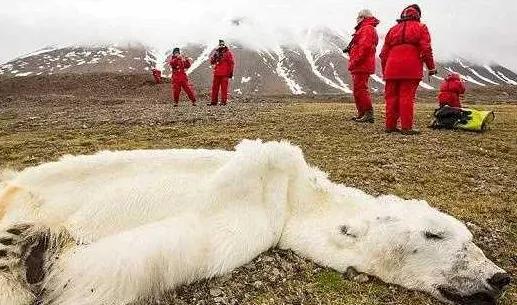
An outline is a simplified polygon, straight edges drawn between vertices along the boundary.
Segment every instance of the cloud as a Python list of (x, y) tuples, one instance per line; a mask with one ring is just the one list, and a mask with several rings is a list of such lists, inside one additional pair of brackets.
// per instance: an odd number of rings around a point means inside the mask
[[(26, 0), (20, 1), (0, 0), (0, 40), (2, 44), (0, 51), (1, 62), (45, 46), (54, 44), (63, 45), (107, 42), (140, 41), (159, 48), (167, 48), (187, 42), (215, 42), (220, 37), (239, 39), (248, 45), (270, 47), (297, 39), (297, 34), (310, 27), (325, 26), (340, 32), (349, 34), (353, 28), (357, 11), (363, 8), (369, 8), (382, 20), (378, 30), (382, 35), (393, 25), (401, 10), (409, 2), (396, 0), (281, 0), (171, 0), (138, 1), (100, 0)], [(517, 70), (517, 58), (513, 55), (517, 50), (517, 31), (513, 19), (517, 11), (517, 3), (513, 0), (461, 0), (457, 1), (435, 0), (423, 0), (418, 2), (423, 9), (424, 21), (430, 27), (437, 57), (443, 59), (462, 56), (485, 62), (499, 62)], [(229, 22), (235, 18), (243, 18), (243, 24), (237, 28)]]

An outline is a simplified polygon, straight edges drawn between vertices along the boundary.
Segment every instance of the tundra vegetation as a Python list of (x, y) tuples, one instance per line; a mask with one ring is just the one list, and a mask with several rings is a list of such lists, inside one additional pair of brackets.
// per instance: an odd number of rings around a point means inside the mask
[[(517, 100), (514, 92), (475, 93), (467, 96), (467, 105), (494, 110), (497, 117), (490, 131), (484, 134), (453, 131), (432, 131), (426, 129), (435, 105), (433, 97), (424, 95), (419, 101), (416, 114), (417, 126), (425, 132), (419, 137), (384, 134), (381, 119), (375, 125), (357, 125), (347, 120), (355, 112), (349, 98), (323, 97), (260, 97), (238, 98), (226, 108), (191, 107), (186, 102), (174, 110), (167, 98), (168, 86), (142, 90), (129, 86), (127, 90), (117, 95), (88, 90), (66, 91), (59, 95), (49, 93), (35, 94), (30, 91), (14, 91), (0, 92), (0, 166), (18, 169), (56, 159), (64, 154), (87, 154), (102, 150), (182, 148), (218, 148), (231, 149), (243, 138), (270, 140), (287, 139), (302, 148), (309, 162), (329, 173), (331, 180), (361, 189), (371, 194), (393, 194), (406, 198), (425, 199), (433, 206), (465, 222), (474, 235), (474, 240), (491, 260), (515, 277), (517, 270)], [(366, 283), (351, 281), (344, 276), (285, 251), (272, 250), (228, 275), (182, 287), (164, 296), (162, 300), (142, 300), (142, 304), (402, 304), (436, 304), (435, 300), (422, 293), (410, 291), (372, 279)], [(501, 305), (517, 304), (517, 289), (513, 285), (503, 296)], [(384, 113), (381, 98), (376, 96), (376, 112), (379, 117)]]

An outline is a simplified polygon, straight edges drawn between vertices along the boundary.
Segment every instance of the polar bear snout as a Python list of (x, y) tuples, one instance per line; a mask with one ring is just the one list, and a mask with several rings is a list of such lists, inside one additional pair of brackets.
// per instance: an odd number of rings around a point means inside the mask
[[(450, 303), (461, 305), (495, 305), (505, 290), (511, 282), (511, 276), (498, 267), (491, 261), (483, 257), (483, 260), (461, 262), (461, 265), (474, 265), (479, 267), (472, 269), (466, 268), (456, 273), (448, 280), (446, 284), (439, 286), (437, 289), (441, 297)], [(471, 249), (478, 250), (473, 245)]]
[(494, 287), (491, 283), (492, 288), (484, 289), (465, 295), (455, 289), (451, 287), (439, 287), (438, 290), (441, 296), (446, 302), (459, 305), (496, 305), (500, 296), (504, 290), (509, 284), (511, 280), (510, 276), (505, 273), (498, 273), (492, 278), (487, 281), (489, 283), (494, 280), (498, 282)]
[(511, 281), (511, 277), (508, 273), (504, 273), (503, 272), (499, 273), (496, 273), (494, 276), (487, 280), (491, 287), (495, 289), (497, 291), (503, 291), (506, 287), (510, 285)]

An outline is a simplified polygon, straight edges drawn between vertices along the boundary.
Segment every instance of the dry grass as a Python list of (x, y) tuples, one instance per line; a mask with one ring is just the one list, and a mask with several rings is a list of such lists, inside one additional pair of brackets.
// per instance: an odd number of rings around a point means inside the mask
[[(260, 103), (237, 104), (225, 109), (191, 108), (186, 106), (176, 109), (158, 101), (119, 99), (87, 99), (62, 97), (32, 97), (0, 99), (0, 166), (19, 168), (55, 159), (66, 153), (88, 153), (103, 149), (114, 149), (200, 147), (230, 149), (243, 138), (271, 140), (287, 139), (303, 148), (309, 161), (329, 173), (333, 180), (363, 189), (374, 194), (393, 193), (404, 197), (426, 199), (433, 205), (470, 224), (478, 243), (492, 259), (515, 276), (517, 269), (517, 105), (493, 105), (485, 107), (496, 110), (497, 118), (490, 131), (484, 134), (449, 131), (432, 131), (424, 128), (430, 120), (433, 104), (419, 104), (417, 119), (423, 134), (417, 137), (383, 134), (382, 122), (372, 125), (358, 125), (346, 120), (354, 114), (352, 104), (292, 102), (284, 104)], [(221, 287), (229, 299), (241, 304), (432, 304), (436, 302), (421, 294), (376, 282), (361, 285), (343, 280), (341, 276), (283, 252), (273, 252), (264, 257), (287, 255), (291, 263), (302, 267), (284, 280), (260, 280), (262, 270), (251, 271), (242, 267), (227, 278), (204, 282), (183, 288), (168, 300), (172, 304), (211, 304), (215, 302), (209, 292), (210, 287)], [(501, 304), (508, 305), (517, 304), (517, 289), (511, 288)], [(283, 264), (280, 258), (269, 263), (274, 266)], [(377, 107), (378, 118), (382, 118), (382, 109)], [(250, 281), (250, 285), (238, 286), (245, 281)], [(258, 280), (264, 285), (251, 285)]]

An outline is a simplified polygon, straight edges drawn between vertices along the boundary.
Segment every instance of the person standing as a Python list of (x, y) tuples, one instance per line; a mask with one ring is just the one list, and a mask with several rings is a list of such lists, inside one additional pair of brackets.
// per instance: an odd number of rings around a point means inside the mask
[(363, 122), (374, 123), (374, 115), (371, 96), (369, 90), (369, 76), (375, 73), (375, 64), (376, 50), (378, 43), (378, 35), (375, 28), (379, 23), (378, 19), (374, 17), (370, 10), (365, 9), (359, 12), (357, 19), (357, 25), (355, 28), (355, 33), (349, 45), (343, 52), (349, 53), (349, 64), (348, 69), (352, 76), (353, 84), (353, 91), (354, 99), (358, 113), (356, 117), (351, 119), (357, 122)]
[(178, 106), (181, 90), (182, 89), (185, 91), (193, 106), (196, 106), (196, 99), (195, 92), (188, 78), (186, 71), (191, 65), (191, 60), (182, 56), (179, 48), (174, 48), (172, 57), (169, 62), (171, 68), (172, 76), (171, 78), (172, 92), (174, 102), (174, 106), (177, 107)]
[(211, 103), (207, 104), (212, 106), (217, 105), (219, 100), (219, 92), (221, 97), (221, 105), (226, 105), (228, 101), (229, 82), (233, 77), (235, 63), (234, 56), (232, 52), (225, 43), (224, 40), (219, 40), (218, 48), (213, 51), (210, 56), (210, 60), (213, 70), (213, 77), (211, 99)]
[[(419, 134), (421, 132), (413, 128), (414, 112), (414, 105), (417, 89), (423, 77), (423, 63), (427, 66), (429, 76), (436, 74), (436, 70), (431, 43), (431, 37), (426, 25), (420, 22), (422, 13), (421, 8), (415, 4), (407, 7), (403, 10), (401, 17), (396, 25), (390, 29), (386, 37), (384, 45), (380, 55), (384, 79), (386, 80), (385, 89), (386, 113), (386, 132), (389, 133), (399, 131), (404, 134), (409, 135)], [(397, 123), (400, 118), (401, 130), (397, 129)]]
[(439, 104), (440, 108), (446, 105), (453, 107), (460, 108), (462, 107), (460, 99), (460, 96), (464, 94), (466, 90), (465, 86), (460, 77), (459, 73), (450, 73), (445, 79), (441, 85), (440, 90), (438, 97)]

